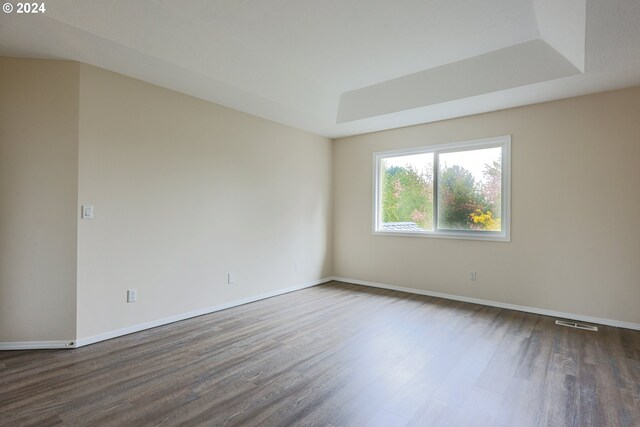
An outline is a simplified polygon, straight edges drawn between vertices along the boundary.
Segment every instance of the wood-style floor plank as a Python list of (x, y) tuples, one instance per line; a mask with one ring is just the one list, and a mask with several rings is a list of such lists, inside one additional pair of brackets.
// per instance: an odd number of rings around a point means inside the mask
[(73, 350), (0, 352), (0, 425), (153, 425), (370, 426), (640, 426), (640, 332), (603, 326), (598, 333), (555, 326), (554, 318), (465, 303), (334, 282), (133, 334)]

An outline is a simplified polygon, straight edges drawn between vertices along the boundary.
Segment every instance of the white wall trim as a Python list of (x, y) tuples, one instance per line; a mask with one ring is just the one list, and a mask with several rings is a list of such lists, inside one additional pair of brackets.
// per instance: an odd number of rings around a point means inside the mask
[(80, 347), (125, 335), (160, 326), (191, 318), (238, 306), (264, 299), (307, 288), (326, 283), (334, 279), (332, 277), (328, 277), (317, 280), (308, 282), (298, 285), (236, 300), (215, 306), (207, 307), (184, 313), (179, 314), (164, 318), (138, 324), (123, 328), (76, 340), (74, 348)]
[(47, 349), (67, 349), (75, 347), (74, 340), (69, 340), (67, 341), (33, 341), (11, 342), (0, 342), (0, 351), (11, 350), (24, 350)]
[(636, 330), (640, 330), (640, 324), (577, 314), (544, 309), (499, 302), (436, 292), (413, 288), (403, 287), (354, 279), (338, 277), (331, 278), (336, 281), (365, 286), (399, 291), (409, 293), (429, 296), (483, 305), (543, 315), (547, 316), (580, 321), (623, 328)]

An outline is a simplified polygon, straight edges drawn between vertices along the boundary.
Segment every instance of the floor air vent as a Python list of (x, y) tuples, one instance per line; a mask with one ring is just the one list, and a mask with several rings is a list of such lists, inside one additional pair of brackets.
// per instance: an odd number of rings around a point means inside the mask
[(555, 324), (559, 325), (564, 326), (580, 329), (592, 331), (598, 331), (598, 327), (597, 326), (581, 323), (571, 321), (557, 320), (556, 319)]

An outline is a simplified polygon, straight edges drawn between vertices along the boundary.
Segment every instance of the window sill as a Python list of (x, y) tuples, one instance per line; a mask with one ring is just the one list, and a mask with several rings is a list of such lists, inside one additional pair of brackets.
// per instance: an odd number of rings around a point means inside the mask
[(438, 231), (440, 232), (426, 231), (421, 232), (411, 231), (373, 231), (372, 235), (402, 237), (442, 238), (447, 239), (472, 240), (485, 241), (505, 242), (507, 243), (511, 241), (509, 235), (504, 233), (498, 233), (484, 234), (488, 232), (482, 232), (482, 234), (472, 232)]

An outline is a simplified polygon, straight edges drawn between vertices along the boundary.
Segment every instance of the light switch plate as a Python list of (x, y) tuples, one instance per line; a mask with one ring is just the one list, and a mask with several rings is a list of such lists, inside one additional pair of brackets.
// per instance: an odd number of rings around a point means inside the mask
[(81, 215), (82, 219), (93, 219), (94, 215), (93, 205), (82, 205), (81, 211)]

